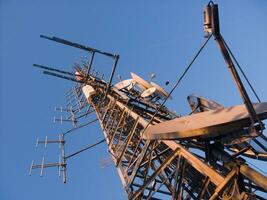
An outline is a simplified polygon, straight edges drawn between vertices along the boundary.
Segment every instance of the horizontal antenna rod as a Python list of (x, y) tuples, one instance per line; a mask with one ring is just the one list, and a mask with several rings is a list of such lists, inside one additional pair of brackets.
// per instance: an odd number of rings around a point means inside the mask
[(47, 71), (43, 71), (43, 74), (49, 75), (57, 77), (68, 80), (75, 82), (82, 83), (84, 83), (84, 81), (80, 81), (74, 78), (62, 75)]
[[(66, 76), (59, 74), (48, 71), (43, 71), (43, 74), (49, 75), (64, 79), (79, 83), (85, 84), (86, 82), (83, 80), (77, 80), (76, 78), (72, 77)], [(107, 84), (105, 82), (100, 79), (99, 79), (96, 77), (94, 77), (96, 82), (103, 84)], [(81, 75), (77, 75), (73, 74), (73, 76), (83, 76)]]
[(56, 37), (52, 36), (54, 37), (49, 37), (44, 35), (40, 35), (41, 38), (43, 38), (57, 42), (63, 44), (77, 48), (94, 53), (94, 52), (97, 53), (105, 55), (110, 57), (115, 58), (116, 55), (111, 53), (106, 52), (93, 48), (80, 44), (69, 41), (61, 38)]
[[(76, 74), (73, 73), (61, 70), (46, 66), (38, 64), (33, 64), (34, 67), (36, 67), (47, 70), (52, 71), (53, 71), (65, 74), (72, 75), (74, 76)], [(78, 76), (77, 74), (76, 76)]]
[[(77, 77), (77, 76), (80, 77), (85, 77), (82, 75), (76, 74), (66, 71), (61, 70), (54, 68), (38, 64), (33, 64), (34, 67), (37, 67), (43, 69), (49, 70), (49, 71), (43, 71), (44, 74), (52, 75), (63, 78), (63, 77), (64, 76), (55, 73), (49, 72), (50, 71), (58, 72), (60, 73), (69, 75)], [(65, 76), (64, 77), (68, 78), (70, 77)], [(77, 81), (75, 82), (79, 82), (81, 83), (81, 81)], [(84, 81), (82, 82), (83, 84), (84, 82)], [(77, 80), (76, 78), (75, 80)]]

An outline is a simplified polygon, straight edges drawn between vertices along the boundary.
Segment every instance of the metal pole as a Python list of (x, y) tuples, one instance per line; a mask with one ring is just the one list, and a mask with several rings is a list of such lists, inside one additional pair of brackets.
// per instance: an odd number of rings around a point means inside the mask
[(90, 47), (80, 44), (69, 41), (61, 38), (56, 37), (52, 36), (54, 37), (49, 37), (44, 35), (40, 35), (41, 38), (43, 38), (53, 41), (63, 44), (77, 48), (87, 51), (92, 52), (96, 52), (100, 54), (106, 55), (106, 56), (114, 58), (117, 55), (115, 55), (111, 53), (106, 52)]
[(217, 43), (226, 63), (229, 69), (242, 98), (245, 105), (249, 114), (251, 121), (251, 125), (252, 131), (255, 131), (255, 123), (258, 122), (261, 128), (262, 131), (264, 127), (264, 126), (260, 119), (259, 119), (250, 99), (242, 82), (235, 67), (228, 50), (226, 45), (221, 34), (220, 35), (219, 20), (218, 4), (214, 4), (211, 1), (205, 9), (204, 16), (204, 27), (207, 32), (211, 35), (213, 35)]
[(104, 98), (105, 99), (109, 91), (113, 78), (114, 74), (116, 70), (117, 64), (119, 59), (119, 55), (115, 55), (115, 61), (111, 74), (110, 78), (108, 82), (107, 88), (105, 93)]
[(86, 75), (85, 84), (87, 82), (88, 78), (92, 65), (95, 54), (95, 52), (93, 52), (91, 56), (90, 62), (87, 70)]
[(230, 71), (238, 89), (245, 105), (247, 109), (251, 119), (252, 124), (254, 125), (255, 122), (257, 122), (262, 126), (263, 126), (262, 123), (258, 117), (250, 99), (240, 78), (233, 63), (228, 51), (227, 50), (224, 43), (221, 35), (217, 35), (219, 36), (214, 36), (219, 47), (226, 63)]

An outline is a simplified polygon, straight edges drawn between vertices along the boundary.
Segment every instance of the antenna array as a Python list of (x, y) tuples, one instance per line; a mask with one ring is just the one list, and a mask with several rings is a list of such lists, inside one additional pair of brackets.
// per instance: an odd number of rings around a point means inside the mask
[[(209, 129), (201, 135), (193, 134), (189, 137), (184, 133), (173, 129), (178, 127), (174, 122), (173, 128), (163, 124), (184, 119), (183, 124), (189, 123), (197, 112), (199, 117), (210, 111), (224, 110), (223, 106), (213, 101), (197, 96), (189, 96), (188, 100), (193, 112), (186, 118), (178, 116), (167, 108), (164, 104), (186, 73), (205, 45), (202, 47), (169, 94), (158, 85), (144, 80), (135, 74), (131, 73), (132, 78), (120, 82), (112, 86), (113, 77), (119, 60), (119, 55), (103, 51), (56, 37), (40, 36), (43, 38), (87, 51), (91, 54), (90, 59), (75, 65), (75, 72), (68, 72), (46, 66), (34, 64), (34, 66), (43, 69), (45, 74), (75, 82), (75, 86), (66, 93), (67, 105), (54, 110), (69, 114), (66, 118), (62, 116), (53, 120), (60, 122), (72, 122), (73, 128), (59, 135), (59, 140), (37, 140), (37, 145), (42, 144), (46, 147), (51, 142), (59, 145), (60, 153), (58, 162), (45, 164), (44, 156), (40, 165), (35, 165), (33, 160), (30, 169), (30, 175), (33, 169), (39, 169), (42, 177), (44, 168), (51, 167), (58, 167), (60, 176), (63, 171), (63, 182), (66, 183), (66, 160), (99, 144), (106, 141), (110, 155), (116, 166), (121, 180), (129, 199), (211, 199), (264, 199), (267, 194), (267, 177), (251, 167), (246, 161), (247, 157), (263, 161), (267, 161), (267, 151), (265, 147), (267, 143), (267, 139), (263, 132), (264, 127), (261, 121), (264, 117), (258, 115), (253, 106), (240, 79), (229, 54), (229, 50), (221, 36), (218, 21), (218, 6), (211, 1), (205, 9), (205, 22), (204, 27), (208, 40), (213, 35), (217, 41), (244, 102), (249, 121), (239, 127), (229, 134), (227, 129), (232, 126), (225, 126), (225, 130), (228, 134), (221, 133), (217, 135), (210, 133)], [(100, 123), (105, 138), (94, 144), (88, 146), (68, 155), (65, 155), (65, 139), (68, 134), (78, 129), (97, 121)], [(96, 53), (111, 58), (114, 62), (109, 78), (106, 80), (92, 69)], [(89, 121), (87, 117), (94, 112), (97, 118)], [(84, 119), (88, 120), (80, 125), (78, 121)], [(154, 132), (149, 132), (154, 127), (160, 127)], [(151, 74), (151, 80), (155, 78), (155, 74)], [(109, 164), (105, 160), (102, 165)], [(161, 134), (154, 133), (161, 130)]]

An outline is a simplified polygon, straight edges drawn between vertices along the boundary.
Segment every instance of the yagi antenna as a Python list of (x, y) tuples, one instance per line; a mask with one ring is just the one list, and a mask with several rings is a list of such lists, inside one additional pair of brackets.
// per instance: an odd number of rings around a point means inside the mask
[(60, 117), (61, 118), (56, 118), (55, 115), (53, 121), (54, 123), (59, 122), (62, 124), (64, 123), (62, 122), (72, 122), (73, 126), (76, 127), (78, 122), (78, 121), (75, 116), (75, 113), (71, 112), (70, 111), (70, 116), (67, 118), (63, 118), (62, 114)]
[(60, 116), (60, 118), (56, 118), (55, 116), (53, 121), (54, 123), (59, 122), (62, 124), (64, 123), (62, 122), (72, 122), (75, 127), (78, 121), (74, 118), (69, 119), (65, 118), (62, 117), (64, 116)]
[(94, 147), (106, 141), (106, 139), (105, 138), (101, 140), (96, 143), (92, 144), (73, 153), (68, 155), (65, 155), (65, 141), (64, 137), (66, 133), (64, 134), (60, 134), (58, 140), (48, 140), (46, 136), (45, 140), (39, 140), (39, 138), (37, 138), (37, 141), (36, 146), (38, 147), (39, 144), (44, 144), (46, 149), (47, 144), (52, 144), (50, 143), (59, 144), (60, 151), (59, 158), (58, 162), (52, 163), (45, 163), (45, 157), (43, 156), (41, 163), (42, 164), (34, 164), (34, 159), (31, 163), (29, 171), (29, 175), (31, 176), (33, 168), (34, 169), (40, 169), (40, 176), (42, 177), (44, 173), (44, 169), (46, 168), (53, 167), (57, 167), (58, 169), (59, 178), (61, 175), (61, 171), (63, 174), (63, 178), (62, 176), (63, 182), (64, 183), (66, 183), (67, 179), (66, 170), (67, 162), (66, 164), (67, 159), (68, 159), (77, 155)]
[(113, 58), (117, 57), (116, 56), (116, 55), (111, 53), (105, 52), (94, 48), (77, 43), (73, 42), (57, 37), (51, 37), (43, 35), (40, 35), (41, 38), (47, 39), (53, 41), (70, 46), (81, 49), (87, 51), (91, 52), (92, 53), (97, 53)]
[(73, 73), (69, 72), (54, 68), (38, 64), (33, 64), (33, 66), (38, 68), (50, 71), (58, 72), (64, 74), (71, 75), (75, 75)]
[(65, 108), (61, 106), (62, 107), (55, 107), (55, 111), (66, 112), (72, 112), (74, 111), (70, 108)]
[[(43, 176), (45, 168), (54, 167), (58, 167), (58, 172), (59, 178), (63, 173), (62, 179), (65, 184), (67, 179), (66, 172), (66, 167), (67, 165), (66, 160), (97, 145), (100, 143), (91, 145), (76, 152), (66, 156), (65, 153), (65, 135), (75, 131), (99, 120), (96, 119), (92, 120), (83, 124), (79, 126), (76, 125), (79, 119), (87, 117), (91, 112), (92, 114), (91, 106), (85, 105), (83, 100), (80, 94), (82, 92), (80, 88), (74, 86), (71, 90), (66, 93), (67, 101), (67, 107), (55, 107), (55, 111), (58, 111), (62, 113), (67, 113), (70, 115), (66, 117), (61, 116), (60, 118), (54, 117), (54, 122), (72, 122), (75, 127), (63, 133), (59, 134), (58, 139), (54, 140), (49, 140), (47, 136), (43, 139), (37, 138), (36, 143), (36, 149), (42, 144), (46, 149), (49, 144), (58, 144), (60, 151), (59, 155), (58, 162), (46, 163), (44, 155), (40, 163), (36, 164), (34, 160), (32, 162), (30, 167), (29, 174), (31, 176), (33, 169), (40, 169), (40, 176)], [(101, 144), (104, 141), (100, 141)]]
[(52, 163), (45, 163), (45, 157), (43, 156), (41, 163), (42, 164), (34, 164), (34, 160), (32, 161), (29, 172), (29, 175), (31, 175), (33, 169), (40, 169), (40, 176), (42, 177), (44, 173), (44, 169), (46, 168), (53, 167), (57, 167), (58, 169), (59, 176), (61, 176), (61, 172), (63, 172), (63, 182), (66, 183), (66, 178), (67, 180), (66, 173), (66, 166), (65, 149), (65, 144), (64, 135), (62, 134), (60, 134), (58, 140), (48, 140), (47, 136), (46, 135), (45, 140), (39, 140), (39, 138), (37, 138), (36, 146), (37, 148), (39, 144), (44, 144), (45, 149), (46, 148), (48, 144), (53, 144), (51, 143), (58, 144), (59, 144), (60, 152), (59, 158), (58, 162)]

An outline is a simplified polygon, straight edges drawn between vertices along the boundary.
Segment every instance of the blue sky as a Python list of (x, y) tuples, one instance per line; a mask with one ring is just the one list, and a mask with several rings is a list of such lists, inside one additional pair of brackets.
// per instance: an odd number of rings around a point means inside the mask
[[(43, 179), (38, 176), (39, 171), (34, 171), (32, 176), (28, 177), (28, 170), (32, 159), (40, 163), (43, 153), (48, 161), (57, 161), (58, 148), (50, 145), (47, 150), (40, 148), (36, 150), (35, 146), (36, 136), (53, 138), (57, 138), (57, 134), (69, 128), (67, 124), (62, 126), (53, 122), (53, 117), (61, 114), (54, 112), (54, 106), (65, 106), (64, 92), (71, 87), (72, 83), (43, 75), (37, 70), (32, 67), (33, 62), (53, 66), (66, 70), (71, 70), (72, 63), (87, 55), (85, 52), (39, 38), (39, 34), (53, 35), (88, 45), (100, 49), (120, 54), (117, 74), (121, 74), (125, 79), (130, 76), (129, 72), (134, 72), (148, 79), (151, 73), (157, 74), (155, 81), (162, 85), (168, 79), (171, 85), (165, 89), (170, 90), (175, 81), (195, 54), (203, 41), (203, 8), (209, 1), (144, 1), (37, 1), (0, 0), (0, 118), (1, 122), (0, 131), (1, 142), (0, 149), (0, 199), (4, 200), (31, 199), (108, 199), (125, 199), (126, 197), (117, 173), (113, 165), (101, 168), (100, 162), (108, 157), (105, 144), (101, 145), (70, 160), (68, 167), (68, 183), (64, 185), (58, 177), (56, 168), (46, 170)], [(263, 0), (247, 1), (234, 1), (226, 0), (214, 2), (219, 4), (221, 27), (222, 34), (254, 86), (262, 101), (267, 101), (266, 85), (267, 31), (267, 1)], [(168, 102), (168, 106), (177, 112), (184, 115), (190, 111), (186, 101), (187, 94), (196, 93), (215, 100), (226, 106), (241, 104), (241, 100), (227, 68), (213, 39), (209, 43), (184, 80), (173, 94), (174, 99)], [(98, 124), (81, 130), (70, 137), (66, 147), (68, 153), (95, 142), (103, 137)], [(98, 70), (104, 73), (109, 73), (111, 66), (97, 66)], [(254, 102), (256, 99), (249, 92)]]

